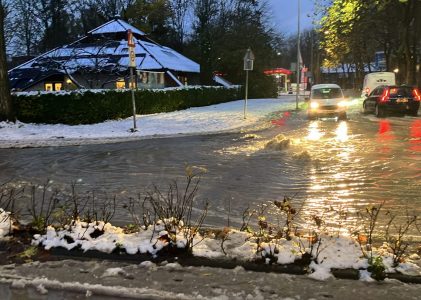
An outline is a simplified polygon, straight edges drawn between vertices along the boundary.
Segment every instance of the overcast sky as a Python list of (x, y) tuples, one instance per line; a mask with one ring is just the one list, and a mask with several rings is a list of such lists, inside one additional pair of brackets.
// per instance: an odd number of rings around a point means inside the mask
[[(273, 15), (272, 20), (273, 27), (277, 29), (281, 32), (290, 34), (298, 32), (297, 31), (298, 0), (267, 0), (269, 5), (270, 13), (272, 12)], [(307, 15), (312, 15), (313, 11), (313, 0), (301, 0), (301, 29), (312, 27), (311, 23), (312, 19)]]

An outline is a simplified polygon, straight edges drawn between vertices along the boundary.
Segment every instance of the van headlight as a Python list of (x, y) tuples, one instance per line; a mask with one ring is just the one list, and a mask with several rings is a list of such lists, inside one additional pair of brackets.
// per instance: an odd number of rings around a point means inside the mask
[(339, 107), (348, 107), (349, 106), (349, 102), (347, 101), (340, 101), (338, 104)]
[(310, 108), (312, 109), (316, 109), (319, 108), (319, 103), (315, 102), (311, 102), (310, 104)]

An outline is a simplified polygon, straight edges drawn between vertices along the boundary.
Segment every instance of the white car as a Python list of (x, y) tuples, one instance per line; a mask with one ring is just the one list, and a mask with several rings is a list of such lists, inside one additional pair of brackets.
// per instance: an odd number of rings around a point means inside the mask
[(336, 116), (340, 119), (346, 119), (346, 113), (349, 103), (343, 94), (342, 90), (339, 85), (335, 84), (319, 84), (312, 86), (309, 100), (308, 105), (308, 119), (315, 119), (324, 116)]

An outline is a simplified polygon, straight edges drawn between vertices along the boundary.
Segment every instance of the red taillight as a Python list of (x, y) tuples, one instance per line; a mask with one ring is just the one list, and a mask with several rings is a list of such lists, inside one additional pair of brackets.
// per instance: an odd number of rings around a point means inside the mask
[(421, 95), (420, 91), (416, 88), (414, 88), (413, 91), (414, 100), (419, 101), (421, 101)]
[(382, 96), (381, 94), (380, 102), (384, 102), (389, 101), (389, 98), (390, 92), (389, 88), (385, 88), (385, 91), (384, 89)]

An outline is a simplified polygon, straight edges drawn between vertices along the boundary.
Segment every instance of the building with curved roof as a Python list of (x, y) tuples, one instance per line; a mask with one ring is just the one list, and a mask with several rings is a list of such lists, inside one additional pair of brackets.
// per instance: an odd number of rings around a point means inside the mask
[(129, 88), (129, 49), (127, 39), (127, 31), (132, 30), (135, 52), (136, 76), (136, 88), (159, 88), (188, 85), (194, 85), (199, 83), (200, 65), (172, 49), (161, 45), (153, 41), (143, 32), (119, 18), (116, 18), (90, 31), (82, 38), (70, 44), (53, 49), (14, 68), (8, 72), (12, 90), (19, 91), (50, 91), (84, 89), (118, 89)]

